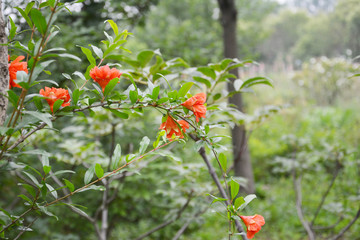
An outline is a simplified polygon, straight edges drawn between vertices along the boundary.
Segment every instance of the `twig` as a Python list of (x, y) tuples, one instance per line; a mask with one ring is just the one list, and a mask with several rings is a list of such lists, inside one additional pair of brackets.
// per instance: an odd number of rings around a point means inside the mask
[(185, 224), (180, 228), (172, 240), (176, 240), (179, 239), (179, 238), (185, 231), (192, 221), (194, 220), (201, 215), (206, 212), (208, 208), (205, 209), (196, 213), (193, 217), (189, 218)]
[(178, 211), (175, 218), (168, 220), (152, 229), (149, 231), (136, 238), (135, 240), (140, 240), (163, 228), (179, 219), (184, 211), (187, 207), (191, 200), (193, 196), (193, 189), (190, 193), (188, 198), (186, 202)]
[(343, 220), (343, 216), (341, 216), (335, 223), (329, 226), (312, 226), (312, 229), (315, 230), (325, 230), (334, 228)]
[(14, 239), (15, 240), (19, 239), (22, 234), (29, 228), (33, 225), (32, 224), (40, 217), (36, 217), (32, 222), (19, 233)]
[(315, 236), (308, 222), (305, 220), (302, 208), (302, 201), (301, 182), (301, 176), (297, 177), (296, 174), (295, 169), (293, 169), (293, 182), (295, 191), (296, 201), (296, 207), (297, 213), (301, 223), (306, 231), (309, 238), (309, 240), (315, 240)]
[(346, 231), (348, 231), (360, 216), (360, 206), (356, 214), (353, 219), (349, 222), (349, 224), (344, 227), (339, 233), (340, 234), (338, 234), (329, 240), (335, 240), (339, 239), (344, 235)]
[(325, 200), (329, 193), (337, 177), (339, 172), (340, 172), (340, 165), (338, 161), (336, 163), (335, 169), (336, 168), (334, 172), (330, 183), (326, 191), (323, 195), (320, 203), (316, 210), (316, 211), (310, 225), (311, 227), (313, 226), (318, 215), (325, 201)]

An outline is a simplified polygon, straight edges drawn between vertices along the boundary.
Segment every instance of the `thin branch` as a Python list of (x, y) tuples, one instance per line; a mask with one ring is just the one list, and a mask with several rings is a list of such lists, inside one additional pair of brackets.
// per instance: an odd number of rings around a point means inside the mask
[(169, 225), (179, 219), (184, 211), (187, 207), (192, 199), (193, 195), (193, 189), (190, 193), (188, 198), (186, 202), (178, 211), (175, 218), (168, 220), (152, 229), (149, 231), (136, 238), (135, 240), (140, 240), (163, 228)]
[(349, 224), (344, 227), (339, 233), (340, 234), (338, 234), (329, 240), (337, 240), (341, 238), (345, 233), (347, 231), (348, 231), (357, 220), (360, 216), (360, 206), (356, 214), (353, 219), (349, 222)]
[[(208, 170), (220, 193), (221, 197), (227, 199), (225, 202), (226, 204), (226, 206), (231, 205), (229, 198), (226, 193), (220, 182), (220, 181), (217, 175), (216, 174), (215, 170), (211, 164), (206, 154), (204, 146), (199, 149), (199, 154), (200, 154), (204, 161), (207, 166)], [(238, 220), (235, 220), (235, 224), (238, 231), (240, 233), (244, 232), (244, 230), (241, 224)], [(246, 235), (242, 235), (243, 240), (247, 240), (247, 239)], [(190, 135), (190, 137), (192, 137), (195, 141), (196, 137), (194, 135)]]
[(342, 215), (335, 223), (329, 226), (312, 226), (312, 229), (315, 230), (326, 230), (334, 228), (342, 221), (344, 217)]
[(293, 182), (295, 191), (296, 201), (296, 208), (299, 219), (301, 223), (306, 231), (309, 238), (309, 240), (315, 240), (315, 236), (309, 224), (305, 219), (302, 208), (302, 201), (301, 182), (301, 176), (297, 177), (296, 175), (295, 168), (293, 171)]
[(194, 220), (204, 213), (209, 209), (207, 208), (205, 208), (205, 209), (196, 213), (193, 217), (189, 218), (186, 222), (178, 231), (172, 240), (176, 240), (179, 239), (179, 238), (185, 231), (192, 221)]
[(19, 239), (22, 234), (28, 229), (32, 226), (35, 221), (38, 220), (39, 217), (36, 217), (27, 227), (23, 228), (23, 230), (13, 239), (15, 240)]
[(316, 211), (310, 225), (311, 227), (313, 226), (318, 215), (331, 189), (332, 188), (337, 177), (339, 172), (340, 172), (340, 165), (338, 160), (336, 163), (336, 168), (334, 172), (330, 183), (327, 189), (323, 195), (320, 203), (316, 210)]

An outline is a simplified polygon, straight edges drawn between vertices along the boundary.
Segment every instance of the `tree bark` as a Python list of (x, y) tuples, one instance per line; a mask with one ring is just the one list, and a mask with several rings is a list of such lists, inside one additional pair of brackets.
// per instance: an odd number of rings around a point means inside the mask
[[(2, 126), (4, 122), (6, 117), (6, 113), (8, 102), (7, 95), (7, 91), (9, 88), (9, 82), (8, 61), (8, 50), (7, 45), (0, 45), (0, 126)], [(6, 44), (7, 42), (7, 37), (5, 31), (6, 23), (3, 16), (2, 7), (2, 0), (0, 0), (0, 44)]]
[[(231, 131), (232, 135), (233, 153), (235, 175), (247, 179), (247, 188), (242, 190), (248, 193), (254, 193), (255, 189), (253, 172), (249, 150), (247, 146), (246, 130), (244, 125), (236, 125)], [(238, 58), (238, 52), (236, 36), (237, 24), (237, 12), (234, 0), (218, 0), (218, 4), (221, 12), (221, 23), (223, 30), (223, 35), (224, 57), (227, 58)], [(235, 94), (233, 97), (229, 98), (229, 103), (235, 105), (239, 111), (243, 112), (243, 100), (241, 94)], [(235, 79), (231, 79), (227, 86), (229, 92), (235, 91), (233, 83)], [(239, 74), (237, 68), (230, 71), (230, 72), (239, 78)]]

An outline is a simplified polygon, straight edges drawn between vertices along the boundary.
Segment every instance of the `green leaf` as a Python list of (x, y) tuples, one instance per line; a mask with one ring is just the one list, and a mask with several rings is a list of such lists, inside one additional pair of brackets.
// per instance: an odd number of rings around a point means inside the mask
[(139, 154), (142, 155), (146, 150), (150, 142), (150, 139), (146, 136), (144, 136), (140, 143), (140, 145)]
[(49, 5), (50, 6), (53, 8), (55, 5), (55, 0), (47, 0), (47, 2)]
[(54, 217), (57, 221), (58, 219), (58, 217), (52, 213), (48, 211), (46, 207), (38, 205), (39, 210), (49, 216)]
[(33, 111), (24, 111), (23, 113), (31, 115), (36, 118), (44, 122), (45, 123), (51, 128), (53, 127), (51, 119), (51, 115), (47, 113), (41, 113)]
[(85, 173), (84, 180), (84, 182), (86, 186), (92, 179), (95, 173), (95, 167), (94, 166), (90, 167)]
[(51, 166), (43, 166), (43, 170), (46, 176), (51, 170)]
[(178, 96), (180, 97), (184, 97), (193, 85), (195, 83), (191, 82), (186, 82), (188, 83), (183, 84), (179, 91), (178, 92)]
[(129, 115), (127, 113), (121, 112), (115, 109), (107, 109), (109, 110), (116, 116), (121, 118), (124, 119), (128, 119)]
[(46, 178), (48, 178), (52, 176), (55, 176), (67, 173), (71, 173), (74, 174), (75, 172), (71, 170), (61, 170), (59, 171), (58, 171), (54, 173), (52, 173), (52, 174), (47, 176)]
[(9, 42), (15, 37), (17, 28), (11, 17), (9, 16), (10, 21), (10, 25), (11, 27), (9, 33)]
[(193, 79), (198, 82), (205, 84), (208, 88), (211, 88), (211, 84), (212, 85), (210, 81), (207, 79), (200, 77), (194, 76)]
[(42, 111), (43, 110), (43, 106), (42, 101), (41, 102), (42, 97), (35, 97), (34, 96), (33, 101), (36, 107), (39, 111)]
[(73, 192), (75, 189), (75, 188), (73, 184), (74, 183), (72, 183), (68, 180), (67, 179), (63, 179), (63, 182), (64, 180), (66, 187), (71, 191), (69, 192)]
[(18, 99), (19, 101), (19, 96), (16, 94), (15, 93), (13, 90), (8, 90), (7, 93), (8, 91), (8, 96), (10, 101), (15, 108), (17, 105)]
[(97, 177), (100, 178), (104, 175), (104, 171), (99, 163), (96, 163), (95, 168), (95, 172)]
[(45, 183), (47, 188), (53, 196), (56, 200), (58, 198), (57, 191), (49, 184)]
[(53, 111), (54, 113), (58, 111), (61, 106), (64, 102), (64, 100), (60, 100), (60, 99), (56, 101), (53, 106)]
[(130, 99), (132, 103), (136, 103), (138, 99), (138, 92), (133, 90), (131, 90), (129, 94)]
[(79, 99), (80, 93), (79, 89), (75, 89), (72, 94), (72, 103), (75, 105), (77, 105)]
[(27, 184), (21, 183), (18, 184), (20, 185), (34, 198), (35, 198), (37, 194), (36, 193), (35, 188), (34, 190), (33, 186)]
[(85, 54), (88, 60), (91, 65), (96, 65), (96, 61), (94, 57), (93, 58), (92, 53), (90, 49), (83, 47), (81, 47), (82, 52)]
[(244, 199), (244, 203), (240, 205), (237, 209), (238, 210), (243, 210), (250, 202), (256, 198), (256, 195), (254, 194), (249, 194), (251, 195), (247, 195)]
[(29, 14), (29, 13), (34, 5), (35, 3), (35, 1), (32, 1), (28, 3), (25, 9), (25, 13), (28, 14)]
[(88, 45), (91, 46), (96, 55), (99, 59), (103, 59), (103, 53), (101, 49), (97, 47), (90, 44)]
[(30, 12), (30, 14), (31, 18), (39, 32), (43, 35), (46, 33), (47, 24), (45, 18), (39, 10), (35, 8), (32, 8)]
[(160, 86), (157, 86), (156, 88), (155, 86), (152, 92), (151, 98), (155, 101), (156, 101), (159, 95), (160, 90)]
[(117, 36), (119, 35), (119, 32), (117, 24), (112, 20), (106, 20), (106, 22), (108, 22), (113, 30), (116, 37)]
[(27, 172), (23, 171), (24, 174), (28, 176), (33, 183), (35, 183), (36, 186), (39, 186), (39, 183), (37, 179), (31, 174)]
[(240, 186), (239, 183), (237, 183), (232, 177), (230, 182), (231, 196), (231, 200), (233, 200), (237, 195), (239, 191)]
[(210, 194), (205, 194), (213, 198), (213, 200), (211, 204), (215, 203), (216, 202), (221, 201), (219, 202), (227, 201), (227, 199), (214, 196)]
[(19, 197), (26, 201), (26, 202), (30, 202), (28, 203), (32, 204), (32, 200), (28, 197), (25, 195), (22, 194), (17, 196)]
[(245, 203), (245, 201), (243, 197), (239, 197), (235, 199), (234, 204), (235, 209), (238, 209), (241, 205)]
[(197, 68), (197, 70), (206, 76), (207, 76), (215, 80), (216, 76), (216, 74), (214, 70), (209, 67), (201, 67)]
[(132, 76), (130, 75), (132, 74), (124, 73), (121, 75), (124, 77), (128, 77), (134, 86), (136, 90), (138, 89), (136, 84)]
[(137, 59), (139, 62), (141, 67), (145, 67), (146, 66), (149, 61), (150, 63), (150, 61), (154, 55), (154, 51), (148, 50), (146, 50), (141, 52), (137, 55)]
[(247, 88), (248, 88), (254, 85), (263, 84), (273, 87), (272, 82), (272, 80), (268, 78), (264, 77), (255, 77), (253, 78), (248, 79), (241, 85), (240, 89)]
[(120, 163), (121, 157), (121, 148), (120, 144), (117, 144), (113, 153), (112, 160), (111, 169), (114, 170), (118, 168)]
[(31, 29), (33, 26), (33, 24), (31, 20), (28, 15), (28, 13), (27, 13), (22, 9), (18, 7), (15, 7), (15, 9), (17, 9), (24, 19), (25, 19)]
[(225, 154), (224, 153), (220, 153), (219, 156), (219, 161), (224, 172), (226, 173), (227, 171), (227, 159)]
[(111, 80), (106, 86), (104, 91), (104, 95), (105, 97), (109, 94), (110, 94), (113, 89), (114, 89), (116, 85), (119, 81), (119, 78), (115, 78)]

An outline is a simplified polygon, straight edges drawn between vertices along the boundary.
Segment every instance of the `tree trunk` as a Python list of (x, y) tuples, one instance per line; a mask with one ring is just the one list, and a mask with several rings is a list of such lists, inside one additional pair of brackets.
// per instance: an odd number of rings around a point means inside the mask
[[(253, 193), (255, 190), (254, 183), (254, 179), (249, 151), (247, 146), (246, 131), (244, 125), (236, 126), (231, 130), (232, 134), (233, 151), (235, 175), (247, 179), (247, 188), (242, 190), (248, 193)], [(217, 0), (221, 11), (221, 22), (223, 29), (223, 33), (224, 55), (225, 58), (238, 58), (237, 47), (236, 35), (237, 25), (237, 12), (234, 0)], [(229, 103), (236, 105), (237, 109), (243, 112), (243, 102), (241, 94), (236, 94), (229, 99)], [(233, 83), (235, 79), (231, 79), (227, 86), (229, 92), (234, 91)], [(238, 77), (239, 74), (237, 69), (232, 69), (231, 73)]]
[[(7, 95), (7, 91), (9, 88), (9, 83), (8, 62), (8, 50), (7, 45), (0, 45), (0, 126), (2, 126), (4, 122), (6, 117), (6, 113), (8, 102)], [(7, 37), (5, 31), (6, 23), (3, 16), (2, 9), (2, 0), (0, 0), (0, 44), (6, 44), (7, 42)]]

